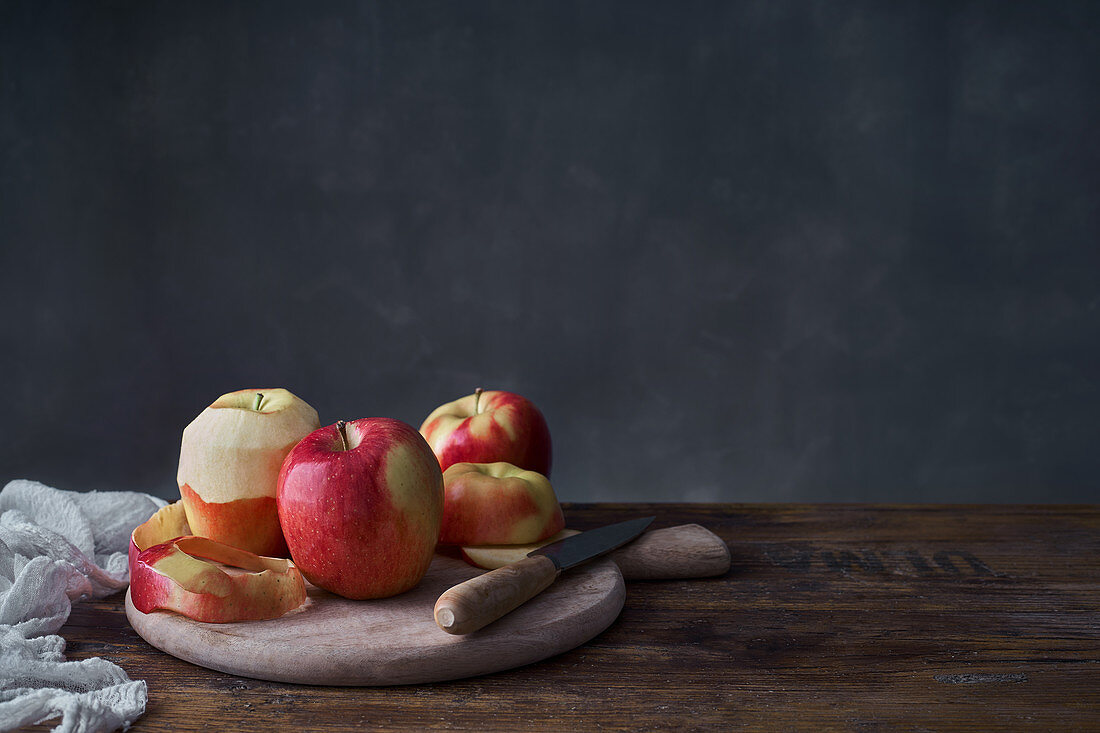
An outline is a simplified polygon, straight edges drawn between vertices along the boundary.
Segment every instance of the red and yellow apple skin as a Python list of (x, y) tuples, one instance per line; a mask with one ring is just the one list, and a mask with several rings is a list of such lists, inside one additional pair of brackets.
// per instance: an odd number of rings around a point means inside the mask
[(443, 470), (459, 462), (480, 463), (505, 462), (549, 476), (552, 462), (552, 449), (549, 429), (543, 415), (531, 401), (517, 394), (504, 391), (479, 391), (436, 408), (422, 423), (420, 431), (436, 454)]
[(489, 570), (496, 569), (523, 559), (531, 552), (552, 543), (580, 533), (578, 530), (564, 529), (550, 537), (533, 543), (506, 545), (492, 545), (464, 546), (460, 548), (460, 554), (466, 562), (477, 567)]
[(161, 508), (156, 512), (145, 522), (134, 529), (131, 535), (128, 551), (128, 562), (132, 578), (135, 561), (140, 552), (153, 546), (179, 537), (193, 534), (187, 522), (185, 511), (182, 501), (178, 501)]
[(487, 463), (460, 463), (450, 466), (444, 473), (444, 509), (439, 543), (458, 545), (508, 545), (537, 542), (558, 533), (564, 526), (564, 516), (552, 486), (547, 478), (538, 472), (525, 470), (506, 462)]
[(421, 580), (430, 565), (438, 538), (443, 509), (442, 471), (429, 446), (413, 427), (391, 418), (365, 418), (318, 429), (306, 437), (288, 454), (279, 477), (277, 499), (279, 517), (293, 561), (312, 584), (353, 600), (388, 597), (409, 590)]
[[(222, 622), (275, 618), (300, 605), (305, 599), (305, 582), (295, 567), (285, 559), (263, 557), (206, 539), (192, 536), (181, 500), (162, 508), (132, 532), (129, 545), (130, 595), (135, 607), (145, 614), (160, 609), (174, 611), (199, 621)], [(216, 563), (231, 565), (246, 572), (224, 571)]]
[(287, 549), (278, 520), (275, 498), (279, 472), (286, 456), (297, 442), (320, 426), (316, 410), (284, 388), (242, 390), (222, 395), (184, 429), (177, 479), (188, 521), (193, 533), (261, 555), (286, 557)]
[[(301, 605), (306, 599), (305, 585), (301, 575), (290, 561), (279, 558), (263, 557), (203, 537), (183, 536), (148, 548), (138, 554), (131, 568), (131, 599), (135, 608), (143, 613), (164, 610), (174, 611), (198, 621), (216, 623), (276, 618)], [(230, 567), (224, 570), (217, 562)]]

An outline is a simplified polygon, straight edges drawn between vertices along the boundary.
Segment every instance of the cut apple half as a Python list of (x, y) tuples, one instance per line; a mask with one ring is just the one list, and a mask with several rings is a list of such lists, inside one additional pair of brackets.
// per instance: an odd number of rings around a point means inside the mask
[(499, 545), (465, 546), (461, 548), (462, 557), (469, 563), (477, 567), (490, 570), (499, 568), (525, 558), (527, 554), (541, 547), (580, 533), (578, 530), (564, 529), (556, 534), (542, 541), (527, 544)]
[(174, 611), (195, 620), (215, 623), (276, 618), (301, 605), (306, 597), (305, 584), (300, 572), (289, 560), (262, 556), (205, 538), (192, 536), (182, 502), (178, 501), (161, 509), (132, 532), (129, 550), (131, 599), (136, 609), (144, 613), (160, 610)]

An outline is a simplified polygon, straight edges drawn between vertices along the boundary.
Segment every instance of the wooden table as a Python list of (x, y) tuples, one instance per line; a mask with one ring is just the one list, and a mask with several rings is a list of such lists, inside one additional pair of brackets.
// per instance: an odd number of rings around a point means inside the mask
[(616, 623), (589, 644), (544, 662), (490, 676), (440, 684), (382, 688), (326, 688), (270, 683), (218, 673), (177, 660), (150, 647), (130, 629), (123, 612), (121, 594), (102, 602), (78, 604), (61, 634), (68, 640), (69, 659), (106, 656), (149, 685), (149, 707), (134, 731), (241, 731), (370, 729), (557, 730), (898, 729), (971, 729), (1100, 730), (1100, 506), (786, 505), (734, 504), (566, 504), (568, 525), (582, 529), (627, 518), (657, 514), (655, 528), (696, 521), (721, 535), (730, 545), (734, 566), (725, 577), (702, 580), (628, 583), (626, 606)]

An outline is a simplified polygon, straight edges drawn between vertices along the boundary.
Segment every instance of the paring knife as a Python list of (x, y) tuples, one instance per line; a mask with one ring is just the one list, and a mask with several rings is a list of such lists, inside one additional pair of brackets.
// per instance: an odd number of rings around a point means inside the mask
[(475, 631), (507, 614), (548, 587), (560, 573), (616, 549), (637, 537), (651, 524), (655, 516), (617, 523), (581, 533), (542, 547), (528, 554), (524, 559), (481, 575), (451, 588), (442, 594), (435, 605), (434, 614), (437, 624), (448, 633), (460, 635)]

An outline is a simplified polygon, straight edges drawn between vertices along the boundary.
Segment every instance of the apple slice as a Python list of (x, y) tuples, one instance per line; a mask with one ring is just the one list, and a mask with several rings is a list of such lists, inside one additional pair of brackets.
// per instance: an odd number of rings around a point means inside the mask
[(524, 558), (531, 552), (546, 545), (580, 533), (578, 530), (564, 529), (554, 535), (536, 543), (505, 545), (464, 546), (460, 548), (463, 559), (474, 566), (489, 570), (496, 569), (520, 560)]
[(147, 613), (160, 609), (174, 611), (198, 621), (215, 623), (276, 618), (301, 605), (307, 596), (304, 581), (295, 565), (287, 559), (265, 557), (202, 537), (184, 536), (142, 550), (131, 564), (131, 601), (140, 612)]
[(490, 463), (456, 463), (443, 472), (444, 490), (443, 516), (439, 543), (458, 545), (510, 545), (541, 541), (561, 531), (564, 526), (564, 516), (548, 477), (534, 471), (525, 470), (506, 462)]

